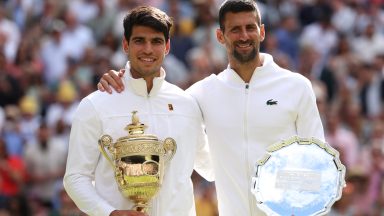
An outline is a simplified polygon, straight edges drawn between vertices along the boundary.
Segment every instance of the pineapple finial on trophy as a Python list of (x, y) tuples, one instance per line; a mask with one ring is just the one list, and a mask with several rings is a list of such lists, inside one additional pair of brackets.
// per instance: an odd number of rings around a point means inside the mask
[(137, 115), (137, 111), (132, 111), (132, 120), (131, 124), (127, 125), (124, 129), (128, 131), (129, 135), (135, 135), (144, 134), (144, 130), (148, 127), (147, 126), (141, 123), (140, 123), (139, 119)]

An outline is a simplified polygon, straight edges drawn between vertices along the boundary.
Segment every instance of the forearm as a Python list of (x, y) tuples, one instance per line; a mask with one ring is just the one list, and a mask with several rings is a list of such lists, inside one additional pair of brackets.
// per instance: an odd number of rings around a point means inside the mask
[(71, 130), (66, 170), (64, 177), (64, 186), (68, 194), (80, 209), (89, 215), (101, 215), (99, 216), (109, 215), (115, 208), (110, 204), (97, 192), (95, 187), (92, 183), (96, 181), (95, 176), (96, 168), (99, 162), (100, 153), (98, 149), (98, 139), (102, 133), (100, 120), (96, 111), (90, 101), (84, 99), (79, 106), (74, 118)]
[(197, 146), (197, 150), (195, 160), (194, 169), (203, 177), (208, 181), (214, 181), (214, 176), (212, 160), (211, 155), (209, 149), (207, 137), (203, 126), (201, 122), (198, 127), (199, 127), (198, 131), (199, 129), (197, 140), (198, 145)]
[(91, 178), (77, 174), (68, 174), (70, 175), (65, 175), (64, 180), (64, 187), (68, 194), (71, 198), (76, 204), (79, 208), (82, 211), (89, 215), (96, 216), (107, 216), (111, 214), (111, 212), (115, 210), (115, 208), (102, 198), (98, 194), (92, 184)]

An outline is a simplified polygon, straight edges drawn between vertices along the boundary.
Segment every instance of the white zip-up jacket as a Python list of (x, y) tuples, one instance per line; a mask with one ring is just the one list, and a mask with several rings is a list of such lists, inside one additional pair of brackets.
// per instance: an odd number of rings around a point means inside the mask
[(98, 139), (105, 134), (112, 136), (114, 143), (118, 138), (129, 135), (124, 127), (131, 122), (131, 112), (136, 110), (141, 123), (149, 126), (144, 133), (157, 135), (161, 141), (168, 137), (174, 138), (177, 145), (177, 152), (166, 168), (162, 186), (158, 194), (151, 202), (149, 216), (195, 216), (195, 209), (192, 183), (190, 178), (194, 167), (202, 175), (209, 180), (213, 180), (211, 170), (209, 154), (202, 125), (201, 113), (194, 99), (179, 88), (165, 81), (165, 73), (162, 69), (161, 77), (155, 78), (151, 92), (147, 94), (147, 87), (144, 79), (134, 79), (129, 72), (129, 63), (127, 63), (125, 76), (123, 81), (126, 87), (125, 91), (120, 94), (115, 93), (111, 95), (97, 91), (84, 98), (81, 102), (76, 112), (71, 130), (68, 159), (64, 182), (65, 189), (80, 209), (89, 215), (97, 215), (104, 216), (108, 215), (114, 210), (132, 209), (133, 203), (122, 196), (115, 181), (112, 166), (102, 155), (98, 148)]
[(278, 141), (297, 135), (304, 137), (315, 137), (324, 141), (324, 133), (310, 81), (299, 74), (280, 68), (273, 60), (272, 56), (262, 53), (263, 66), (256, 68), (249, 84), (246, 83), (229, 67), (218, 75), (212, 75), (196, 83), (187, 90), (197, 101), (202, 111), (215, 173), (215, 180), (220, 216), (246, 216), (265, 215), (256, 207), (256, 200), (251, 192), (251, 178), (254, 174), (255, 163), (266, 153), (266, 147)]

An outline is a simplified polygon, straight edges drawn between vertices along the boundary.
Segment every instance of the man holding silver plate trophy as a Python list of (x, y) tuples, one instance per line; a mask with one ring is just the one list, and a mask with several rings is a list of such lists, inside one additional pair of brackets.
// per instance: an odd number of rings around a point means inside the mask
[[(214, 74), (192, 85), (187, 91), (196, 99), (203, 114), (215, 175), (215, 182), (220, 216), (298, 215), (323, 215), (329, 212), (331, 205), (340, 198), (344, 183), (345, 168), (340, 162), (338, 152), (324, 142), (324, 132), (311, 83), (308, 79), (301, 75), (279, 67), (274, 61), (271, 55), (259, 52), (260, 44), (265, 38), (265, 29), (261, 21), (259, 10), (254, 0), (227, 0), (220, 6), (219, 19), (220, 28), (216, 30), (217, 40), (226, 47), (229, 63), (228, 68), (217, 75)], [(125, 76), (124, 71), (117, 72), (112, 70), (104, 74), (98, 85), (99, 90), (110, 92), (110, 85), (115, 89), (123, 89), (124, 85), (120, 77)]]
[(201, 113), (195, 100), (179, 88), (165, 81), (165, 72), (161, 66), (170, 47), (169, 32), (172, 25), (171, 19), (161, 10), (151, 7), (139, 7), (132, 10), (124, 19), (124, 32), (123, 47), (130, 60), (125, 67), (127, 72), (124, 81), (128, 90), (121, 94), (107, 95), (98, 91), (92, 93), (82, 100), (76, 112), (71, 130), (66, 172), (64, 178), (64, 187), (79, 208), (88, 215), (133, 216), (149, 215), (154, 216), (195, 216), (195, 210), (191, 177), (193, 168), (208, 180), (213, 180), (210, 158), (203, 127)]

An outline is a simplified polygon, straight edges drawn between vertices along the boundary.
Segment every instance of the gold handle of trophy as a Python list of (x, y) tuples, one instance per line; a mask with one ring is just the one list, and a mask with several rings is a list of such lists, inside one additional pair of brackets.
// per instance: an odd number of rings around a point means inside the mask
[(163, 147), (165, 151), (165, 157), (164, 155), (165, 163), (166, 163), (170, 161), (173, 157), (175, 153), (177, 148), (176, 141), (172, 138), (169, 137), (165, 139), (163, 143)]
[(113, 163), (111, 158), (109, 156), (105, 150), (105, 147), (107, 147), (109, 151), (110, 150), (112, 146), (111, 147), (112, 141), (112, 137), (108, 135), (102, 135), (98, 142), (99, 144), (99, 149), (103, 156), (108, 160), (112, 167), (114, 167), (114, 163)]

